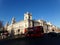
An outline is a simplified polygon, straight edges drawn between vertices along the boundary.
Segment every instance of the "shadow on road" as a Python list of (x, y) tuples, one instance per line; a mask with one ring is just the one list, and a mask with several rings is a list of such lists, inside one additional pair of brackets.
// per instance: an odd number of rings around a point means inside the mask
[[(0, 40), (0, 45), (60, 45), (60, 37), (56, 36), (56, 34), (53, 34), (54, 36), (55, 37), (51, 36), (47, 36), (47, 33), (44, 37), (26, 37), (22, 38), (12, 39), (6, 40), (8, 39), (2, 40)], [(53, 35), (51, 34), (53, 33), (49, 34), (48, 35)]]

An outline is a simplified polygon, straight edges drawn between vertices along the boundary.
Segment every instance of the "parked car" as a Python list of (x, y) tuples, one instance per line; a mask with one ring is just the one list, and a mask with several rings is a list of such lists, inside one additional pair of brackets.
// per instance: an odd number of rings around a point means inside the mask
[(54, 32), (49, 32), (51, 33), (46, 33), (45, 32), (44, 37), (57, 37), (58, 34)]

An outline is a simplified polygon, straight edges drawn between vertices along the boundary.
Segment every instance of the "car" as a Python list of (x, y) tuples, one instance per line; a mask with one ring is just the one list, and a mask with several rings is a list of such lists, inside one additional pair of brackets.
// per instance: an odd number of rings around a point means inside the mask
[(49, 38), (50, 37), (57, 37), (57, 33), (53, 32), (51, 32), (47, 34)]

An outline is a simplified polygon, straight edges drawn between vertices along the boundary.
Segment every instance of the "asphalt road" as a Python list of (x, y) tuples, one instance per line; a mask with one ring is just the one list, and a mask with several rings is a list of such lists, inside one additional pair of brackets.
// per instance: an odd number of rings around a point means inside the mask
[(0, 45), (60, 45), (60, 37), (49, 37), (41, 38), (35, 37), (37, 38), (22, 38), (14, 39), (6, 40), (8, 39), (4, 40), (0, 40)]

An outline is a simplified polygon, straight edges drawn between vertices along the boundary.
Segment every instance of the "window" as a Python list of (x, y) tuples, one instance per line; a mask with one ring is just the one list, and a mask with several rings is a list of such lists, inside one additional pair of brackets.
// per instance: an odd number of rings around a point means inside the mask
[(54, 32), (54, 28), (52, 31)]
[(29, 18), (30, 20), (30, 15)]
[(26, 18), (27, 20), (27, 17)]
[(20, 32), (20, 29), (18, 29), (18, 32)]

